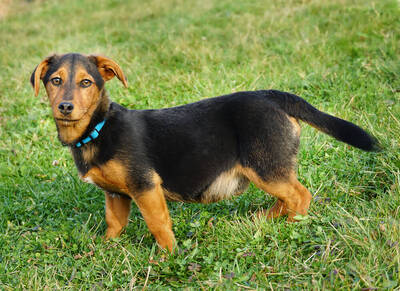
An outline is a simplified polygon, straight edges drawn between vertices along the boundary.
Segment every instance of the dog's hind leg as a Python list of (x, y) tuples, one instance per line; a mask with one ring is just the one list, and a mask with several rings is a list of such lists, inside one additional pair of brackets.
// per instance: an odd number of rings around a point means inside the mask
[(105, 192), (106, 208), (106, 221), (107, 225), (106, 238), (114, 238), (119, 236), (123, 228), (127, 225), (131, 207), (131, 198), (127, 196), (123, 195), (113, 194)]
[(281, 216), (287, 214), (289, 222), (295, 221), (295, 215), (307, 215), (307, 213), (312, 197), (311, 193), (296, 179), (298, 178), (293, 178), (288, 181), (283, 181), (268, 183), (263, 183), (260, 187), (265, 191), (274, 196), (278, 198), (277, 202), (269, 210), (267, 216), (269, 219)]
[(296, 215), (307, 215), (307, 213), (312, 197), (311, 193), (298, 181), (294, 172), (290, 174), (287, 178), (283, 178), (273, 181), (265, 181), (251, 169), (246, 168), (244, 172), (249, 179), (258, 187), (268, 193), (278, 198), (277, 202), (275, 204), (267, 213), (267, 218), (274, 218), (288, 214), (288, 221), (291, 222), (295, 221)]
[(278, 198), (274, 205), (267, 211), (262, 210), (259, 214), (261, 215), (265, 215), (266, 214), (268, 219), (279, 218), (277, 217), (283, 216), (288, 214), (288, 210), (285, 202), (282, 200)]

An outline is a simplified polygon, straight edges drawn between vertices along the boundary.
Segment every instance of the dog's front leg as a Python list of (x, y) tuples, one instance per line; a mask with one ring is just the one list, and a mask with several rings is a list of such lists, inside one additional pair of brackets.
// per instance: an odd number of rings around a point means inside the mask
[(106, 235), (106, 239), (110, 238), (114, 238), (119, 236), (123, 228), (127, 225), (131, 207), (131, 203), (132, 199), (129, 197), (124, 195), (112, 194), (108, 192), (105, 192), (106, 218), (107, 228)]
[(151, 189), (137, 194), (134, 200), (142, 214), (145, 221), (150, 231), (154, 236), (158, 244), (163, 248), (168, 248), (169, 251), (172, 252), (175, 244), (174, 234), (172, 230), (172, 222), (170, 218), (166, 202), (161, 185), (157, 184)]

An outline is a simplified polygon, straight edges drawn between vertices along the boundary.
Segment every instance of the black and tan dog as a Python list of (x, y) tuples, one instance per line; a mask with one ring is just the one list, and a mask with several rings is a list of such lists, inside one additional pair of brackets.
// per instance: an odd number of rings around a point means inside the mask
[(37, 96), (41, 79), (44, 83), (57, 127), (60, 141), (70, 148), (82, 180), (95, 184), (105, 191), (107, 238), (117, 237), (127, 224), (132, 200), (137, 204), (147, 225), (161, 247), (172, 250), (175, 241), (166, 200), (209, 203), (232, 197), (244, 192), (250, 182), (277, 198), (277, 203), (265, 214), (270, 218), (287, 215), (289, 221), (294, 221), (296, 215), (306, 215), (312, 197), (309, 191), (296, 179), (296, 156), (299, 146), (300, 132), (299, 119), (339, 140), (369, 152), (376, 149), (376, 140), (356, 125), (321, 112), (296, 95), (273, 90), (236, 93), (177, 107), (155, 110), (130, 110), (110, 101), (104, 88), (104, 83), (115, 76), (127, 87), (127, 81), (120, 67), (113, 61), (104, 57), (75, 54), (49, 56), (37, 66), (31, 77), (31, 82)]

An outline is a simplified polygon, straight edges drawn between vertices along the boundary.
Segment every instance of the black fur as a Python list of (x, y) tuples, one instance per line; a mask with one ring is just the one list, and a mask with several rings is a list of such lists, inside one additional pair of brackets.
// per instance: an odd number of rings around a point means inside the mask
[(83, 147), (95, 145), (98, 149), (97, 153), (90, 163), (83, 161), (81, 154), (82, 148), (72, 148), (77, 167), (83, 176), (92, 166), (100, 165), (114, 157), (126, 161), (132, 184), (137, 189), (143, 189), (152, 186), (148, 173), (153, 170), (159, 174), (163, 181), (163, 186), (170, 191), (180, 194), (185, 201), (200, 201), (203, 193), (220, 173), (228, 170), (238, 163), (245, 167), (251, 167), (266, 181), (273, 181), (286, 178), (295, 166), (295, 158), (299, 144), (299, 137), (294, 133), (293, 124), (288, 120), (289, 115), (309, 123), (340, 140), (365, 150), (372, 150), (376, 148), (376, 140), (356, 125), (321, 112), (296, 95), (272, 90), (264, 91), (243, 92), (207, 99), (194, 103), (177, 107), (155, 110), (129, 110), (115, 103), (111, 103), (108, 112), (97, 112), (92, 119), (97, 121), (92, 123), (86, 134), (90, 131), (95, 124), (106, 117), (107, 121), (98, 138)]
[(377, 140), (355, 124), (339, 118), (330, 115), (320, 111), (298, 96), (288, 93), (272, 90), (268, 91), (268, 97), (272, 100), (289, 115), (304, 121), (339, 140), (366, 151), (376, 151), (380, 149)]

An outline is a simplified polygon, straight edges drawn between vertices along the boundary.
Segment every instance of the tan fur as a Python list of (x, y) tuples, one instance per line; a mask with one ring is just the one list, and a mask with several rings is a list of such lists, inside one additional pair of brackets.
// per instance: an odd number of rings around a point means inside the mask
[(90, 169), (81, 179), (86, 182), (92, 182), (101, 188), (109, 192), (123, 193), (132, 197), (133, 193), (128, 189), (127, 180), (128, 174), (126, 168), (121, 161), (113, 159), (100, 166), (95, 166)]
[(88, 163), (92, 160), (97, 153), (98, 149), (97, 147), (92, 144), (88, 144), (83, 148), (82, 149), (82, 155), (84, 160)]
[(93, 58), (95, 59), (100, 73), (105, 81), (107, 81), (111, 79), (115, 76), (122, 82), (125, 87), (127, 87), (127, 81), (123, 72), (119, 65), (112, 60), (102, 56), (89, 56), (89, 58)]
[(57, 124), (59, 129), (58, 131), (59, 135), (61, 141), (65, 143), (71, 143), (77, 140), (83, 133), (86, 129), (89, 124), (90, 120), (89, 118), (84, 118), (77, 122), (71, 125), (71, 122), (56, 121)]
[(288, 214), (288, 210), (285, 202), (282, 200), (278, 198), (274, 205), (268, 210), (267, 217), (269, 219), (271, 219), (286, 215)]
[(221, 173), (207, 189), (203, 194), (201, 202), (204, 203), (209, 203), (216, 202), (221, 200), (230, 198), (235, 195), (239, 195), (245, 191), (249, 183), (247, 179), (242, 175), (241, 171), (241, 167), (238, 165), (228, 171)]
[(282, 215), (288, 214), (288, 221), (295, 221), (294, 217), (297, 215), (306, 215), (312, 198), (311, 193), (297, 180), (295, 172), (292, 172), (287, 179), (274, 181), (264, 181), (252, 168), (242, 168), (242, 173), (259, 188), (272, 195), (278, 198), (282, 202), (279, 202), (271, 208), (268, 214), (268, 218), (276, 217)]
[(297, 136), (300, 136), (301, 132), (301, 128), (299, 123), (297, 119), (293, 117), (289, 116), (289, 118), (288, 116), (289, 120), (293, 125)]
[(183, 202), (187, 202), (189, 201), (185, 201), (180, 194), (173, 192), (169, 191), (163, 187), (162, 189), (166, 200), (170, 201)]
[(38, 96), (39, 91), (40, 87), (40, 81), (44, 76), (48, 69), (48, 62), (51, 57), (48, 57), (42, 61), (36, 68), (34, 75), (34, 88), (35, 96)]
[(123, 195), (113, 195), (105, 191), (106, 218), (107, 228), (106, 234), (106, 238), (114, 238), (119, 236), (123, 228), (127, 225), (131, 207), (131, 198)]
[(170, 218), (167, 206), (161, 185), (157, 184), (151, 189), (141, 193), (137, 196), (134, 200), (138, 207), (150, 231), (154, 236), (158, 244), (163, 248), (168, 248), (168, 250), (172, 252), (175, 244), (175, 239), (174, 234), (172, 230), (172, 222)]

